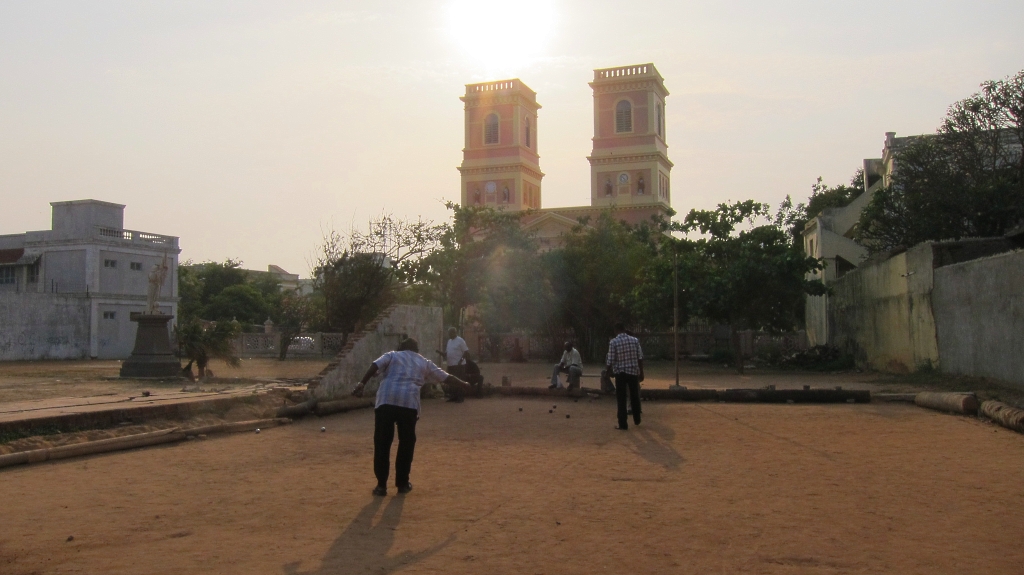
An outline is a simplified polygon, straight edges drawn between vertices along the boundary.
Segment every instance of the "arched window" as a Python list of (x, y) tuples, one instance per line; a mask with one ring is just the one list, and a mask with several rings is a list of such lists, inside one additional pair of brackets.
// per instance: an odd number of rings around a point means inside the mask
[(525, 124), (525, 143), (526, 147), (531, 148), (531, 128), (530, 119), (526, 117)]
[(662, 127), (663, 124), (662, 109), (660, 102), (659, 104), (656, 104), (656, 122), (657, 132), (658, 136), (663, 136), (663, 132)]
[(608, 196), (612, 196), (613, 192), (613, 188), (610, 177), (606, 177), (605, 190), (605, 195)]
[(484, 144), (495, 144), (499, 143), (499, 119), (497, 114), (493, 113), (485, 117), (484, 126)]
[(632, 108), (631, 103), (627, 100), (621, 100), (616, 105), (616, 133), (631, 132), (632, 130)]

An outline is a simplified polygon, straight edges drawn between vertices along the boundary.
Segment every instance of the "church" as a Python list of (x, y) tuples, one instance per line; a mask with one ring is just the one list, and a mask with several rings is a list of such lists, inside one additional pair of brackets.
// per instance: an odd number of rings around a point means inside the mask
[(465, 145), (461, 167), (461, 205), (527, 212), (522, 221), (524, 228), (535, 234), (543, 250), (558, 246), (560, 236), (578, 224), (580, 218), (595, 218), (603, 211), (613, 208), (616, 219), (635, 224), (666, 213), (670, 208), (670, 172), (673, 165), (668, 158), (665, 136), (665, 99), (668, 95), (662, 77), (652, 63), (593, 70), (594, 132), (592, 152), (588, 158), (591, 167), (590, 205), (544, 209), (542, 201), (542, 173), (539, 160), (538, 102), (535, 92), (519, 79), (514, 79), (466, 85), (465, 95), (460, 98), (465, 104)]

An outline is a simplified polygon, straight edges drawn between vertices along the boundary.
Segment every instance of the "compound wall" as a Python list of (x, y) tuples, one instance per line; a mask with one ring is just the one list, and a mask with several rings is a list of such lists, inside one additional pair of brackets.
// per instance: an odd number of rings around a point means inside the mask
[(1024, 387), (1024, 251), (1015, 251), (994, 256), (937, 268), (934, 275), (933, 305), (942, 372), (995, 378)]
[(0, 293), (0, 360), (76, 359), (89, 357), (90, 337), (90, 299), (82, 296), (40, 293)]

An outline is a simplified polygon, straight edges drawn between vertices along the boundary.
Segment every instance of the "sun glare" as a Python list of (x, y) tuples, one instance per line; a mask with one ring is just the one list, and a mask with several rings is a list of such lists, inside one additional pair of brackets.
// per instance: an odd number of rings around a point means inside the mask
[(451, 0), (447, 12), (447, 29), (450, 39), (457, 45), (464, 56), (482, 63), (489, 74), (514, 73), (543, 56), (554, 33), (556, 21), (554, 2), (550, 0), (521, 0), (513, 3), (488, 0)]

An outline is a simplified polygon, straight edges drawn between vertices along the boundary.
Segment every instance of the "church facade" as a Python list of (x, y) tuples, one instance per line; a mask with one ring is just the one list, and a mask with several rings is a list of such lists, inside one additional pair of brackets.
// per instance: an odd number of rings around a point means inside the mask
[(544, 209), (538, 147), (538, 111), (541, 107), (534, 91), (518, 79), (467, 85), (465, 95), (460, 98), (465, 104), (465, 145), (461, 167), (461, 202), (463, 206), (476, 206), (515, 211), (527, 211), (522, 220), (523, 226), (535, 234), (543, 247), (557, 246), (561, 235), (579, 223), (580, 218), (595, 217), (604, 210), (612, 210), (616, 218), (634, 224), (668, 212), (671, 204), (671, 162), (668, 158), (665, 127), (667, 91), (663, 79), (652, 63), (595, 70), (592, 83), (594, 130), (592, 153), (588, 157), (591, 169), (590, 205)]

